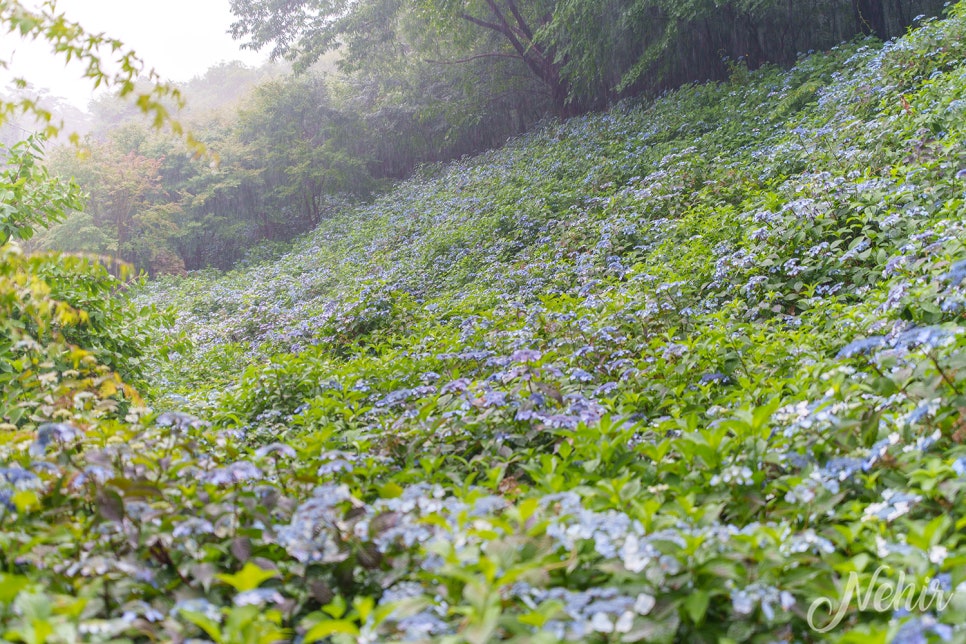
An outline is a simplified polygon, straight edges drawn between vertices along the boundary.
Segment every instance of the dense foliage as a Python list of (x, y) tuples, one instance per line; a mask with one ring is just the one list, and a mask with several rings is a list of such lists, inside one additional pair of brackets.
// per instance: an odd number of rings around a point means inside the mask
[[(956, 5), (950, 15), (884, 47), (850, 46), (801, 60), (790, 72), (736, 70), (730, 83), (688, 87), (656, 101), (545, 127), (494, 152), (423, 172), (367, 205), (341, 210), (279, 260), (227, 273), (208, 272), (151, 283), (136, 296), (144, 306), (173, 305), (177, 312), (146, 355), (143, 326), (119, 352), (102, 343), (129, 319), (106, 310), (104, 323), (70, 339), (72, 312), (122, 304), (47, 289), (26, 264), (63, 265), (5, 250), (0, 286), (0, 355), (7, 373), (23, 351), (36, 367), (6, 411), (0, 442), (0, 618), (5, 638), (31, 642), (209, 638), (217, 642), (533, 641), (963, 641), (966, 463), (964, 346), (966, 155), (966, 6)], [(931, 597), (956, 591), (948, 605), (884, 611), (846, 601), (841, 623), (828, 634), (815, 633), (806, 620), (814, 601), (844, 602), (852, 572), (864, 587), (902, 582)], [(149, 376), (150, 410), (129, 390), (95, 378), (127, 370)], [(105, 284), (68, 270), (46, 284)], [(71, 360), (85, 346), (102, 352)]]
[(13, 433), (51, 419), (97, 417), (129, 407), (132, 402), (140, 403), (140, 397), (128, 383), (140, 383), (145, 346), (149, 339), (147, 329), (159, 318), (150, 306), (134, 312), (121, 298), (112, 296), (130, 276), (128, 266), (111, 266), (94, 257), (43, 254), (25, 255), (17, 244), (7, 241), (31, 239), (37, 227), (62, 219), (67, 211), (80, 207), (81, 195), (77, 183), (52, 178), (42, 164), (42, 145), (32, 138), (3, 150), (0, 178), (0, 380), (3, 394), (0, 400), (0, 427)]

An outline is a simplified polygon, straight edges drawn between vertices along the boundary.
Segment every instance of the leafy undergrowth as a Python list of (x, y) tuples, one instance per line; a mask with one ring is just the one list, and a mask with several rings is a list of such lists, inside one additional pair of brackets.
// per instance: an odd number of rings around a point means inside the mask
[[(956, 5), (949, 16), (886, 46), (846, 46), (804, 59), (790, 72), (737, 73), (730, 84), (688, 87), (650, 104), (552, 125), (486, 155), (425, 172), (380, 200), (331, 220), (279, 261), (226, 274), (206, 273), (149, 285), (136, 301), (176, 308), (178, 322), (154, 340), (159, 352), (149, 368), (153, 412), (132, 405), (34, 427), (42, 409), (1, 436), (0, 617), (8, 636), (30, 641), (210, 638), (218, 642), (489, 641), (966, 641), (966, 542), (966, 361), (963, 313), (966, 302), (966, 7)], [(902, 583), (920, 604), (859, 602), (853, 591)]]

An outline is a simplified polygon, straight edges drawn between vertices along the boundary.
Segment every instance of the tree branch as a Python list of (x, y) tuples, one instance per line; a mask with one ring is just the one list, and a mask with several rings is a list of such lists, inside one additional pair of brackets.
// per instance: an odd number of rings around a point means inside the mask
[(526, 39), (528, 44), (524, 49), (529, 50), (532, 45), (532, 38), (518, 28), (511, 25), (497, 4), (495, 0), (484, 0), (499, 21), (503, 28), (502, 32), (511, 40), (518, 49), (523, 46), (519, 39), (520, 36)]
[(473, 23), (501, 34), (508, 39), (510, 43), (534, 74), (542, 80), (548, 81), (544, 60), (534, 60), (532, 49), (521, 42), (494, 1), (495, 0), (485, 0), (499, 23), (493, 23), (465, 13), (461, 14), (463, 18)]
[(522, 32), (528, 40), (533, 41), (533, 32), (523, 17), (514, 0), (505, 0), (511, 13), (514, 17)]
[[(525, 39), (527, 53), (535, 53), (536, 63), (543, 69), (548, 81), (557, 83), (557, 74), (554, 68), (555, 57), (554, 48), (546, 49), (536, 42), (531, 28), (520, 11), (515, 0), (503, 0), (516, 21), (518, 26), (511, 25), (499, 8), (495, 0), (486, 0), (487, 3), (503, 24), (508, 29), (517, 36)], [(544, 18), (545, 23), (551, 22), (553, 18), (552, 14), (547, 14)]]
[(492, 52), (493, 53), (484, 53), (471, 56), (464, 58), (447, 61), (448, 60), (424, 60), (425, 63), (451, 65), (464, 63), (485, 58), (506, 58), (516, 60), (523, 60), (523, 57), (517, 54), (512, 54)]
[(460, 16), (465, 20), (482, 27), (502, 34), (506, 36), (508, 35), (503, 26), (483, 20), (469, 14), (464, 13)]

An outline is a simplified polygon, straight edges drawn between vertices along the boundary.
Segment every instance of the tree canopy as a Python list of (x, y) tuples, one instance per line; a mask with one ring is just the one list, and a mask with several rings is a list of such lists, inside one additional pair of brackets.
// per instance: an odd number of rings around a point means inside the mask
[[(232, 9), (239, 19), (231, 26), (235, 38), (248, 38), (246, 46), (256, 49), (271, 45), (272, 56), (292, 60), (298, 69), (305, 69), (326, 52), (339, 49), (344, 70), (356, 70), (371, 65), (372, 61), (394, 56), (413, 57), (424, 63), (439, 65), (466, 63), (479, 60), (510, 60), (528, 71), (542, 86), (555, 109), (563, 115), (575, 113), (607, 79), (608, 68), (598, 64), (606, 59), (617, 60), (619, 47), (629, 45), (633, 27), (625, 18), (623, 3), (618, 0), (597, 1), (579, 0), (473, 0), (465, 3), (452, 0), (371, 0), (360, 2), (313, 0), (279, 3), (256, 0), (232, 0)], [(634, 54), (633, 46), (622, 55)]]
[(232, 0), (231, 7), (237, 18), (231, 33), (255, 50), (270, 46), (271, 55), (293, 61), (297, 69), (306, 69), (323, 54), (337, 49), (345, 71), (381, 66), (389, 59), (401, 57), (437, 67), (477, 61), (510, 62), (525, 70), (546, 95), (553, 112), (563, 117), (604, 106), (624, 94), (664, 89), (669, 84), (720, 77), (728, 71), (721, 58), (743, 58), (754, 67), (766, 61), (787, 62), (806, 49), (826, 47), (859, 33), (886, 37), (900, 33), (909, 23), (911, 11), (937, 12), (942, 3), (895, 0), (807, 0), (796, 4), (771, 0), (311, 0)]

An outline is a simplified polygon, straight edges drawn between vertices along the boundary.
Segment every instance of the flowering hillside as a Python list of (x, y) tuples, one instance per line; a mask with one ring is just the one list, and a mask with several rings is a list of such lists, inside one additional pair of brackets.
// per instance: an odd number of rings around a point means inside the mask
[(140, 364), (151, 409), (129, 404), (2, 437), (0, 480), (0, 620), (6, 636), (32, 642), (209, 639), (219, 642), (489, 642), (966, 641), (966, 541), (966, 334), (966, 6), (955, 5), (947, 19), (929, 22), (896, 43), (848, 45), (804, 59), (791, 72), (735, 70), (731, 83), (687, 87), (649, 104), (553, 124), (485, 155), (424, 171), (379, 199), (330, 219), (277, 262), (150, 283), (134, 300), (176, 311)]

